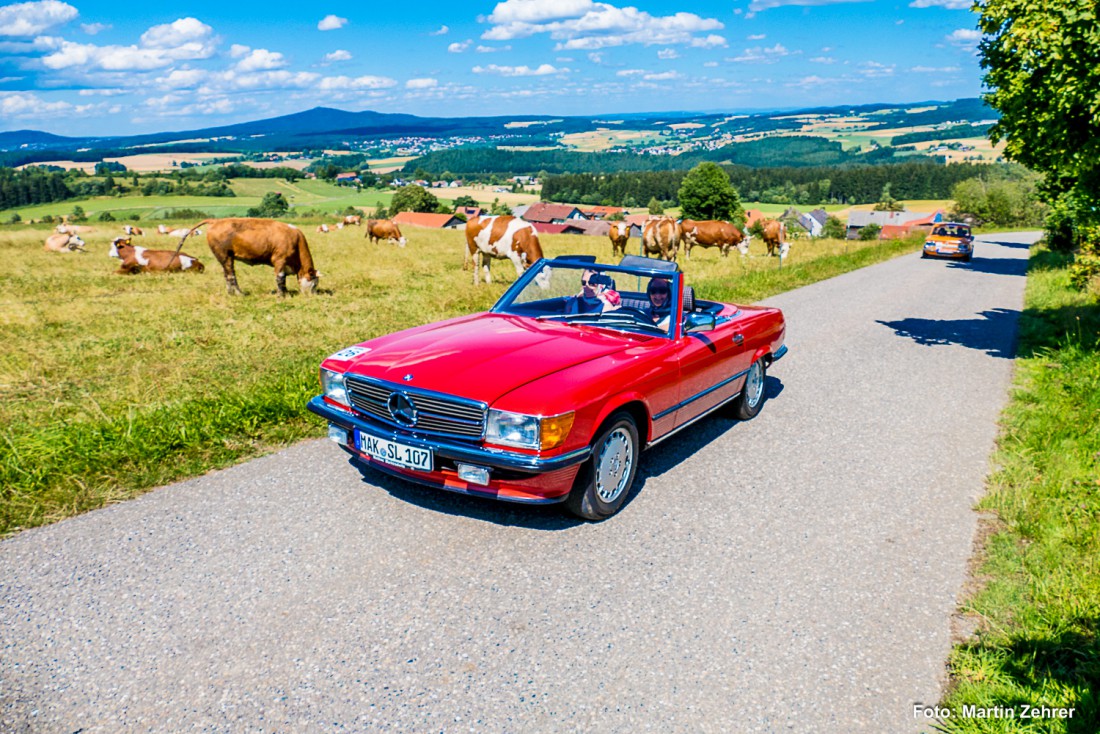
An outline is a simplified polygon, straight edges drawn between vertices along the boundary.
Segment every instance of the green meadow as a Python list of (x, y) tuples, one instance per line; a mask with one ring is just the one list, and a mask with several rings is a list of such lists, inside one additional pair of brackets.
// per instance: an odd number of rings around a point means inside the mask
[[(0, 226), (0, 258), (19, 267), (0, 270), (0, 336), (8, 346), (0, 358), (0, 534), (45, 523), (135, 496), (144, 490), (253, 457), (323, 432), (324, 425), (305, 410), (306, 400), (317, 392), (317, 367), (324, 356), (352, 344), (399, 329), (488, 308), (516, 276), (510, 262), (494, 262), (495, 284), (474, 287), (471, 273), (462, 271), (464, 236), (461, 231), (406, 229), (408, 247), (367, 243), (362, 228), (349, 227), (324, 236), (303, 225), (321, 276), (319, 296), (276, 299), (272, 268), (238, 266), (237, 274), (246, 297), (227, 297), (222, 274), (201, 237), (187, 242), (182, 251), (204, 261), (204, 274), (116, 276), (117, 261), (107, 257), (108, 243), (120, 230), (119, 223), (93, 223), (85, 253), (61, 254), (42, 251), (48, 226)], [(917, 249), (920, 240), (868, 243), (822, 240), (796, 242), (783, 268), (754, 241), (751, 258), (721, 258), (716, 251), (700, 250), (682, 266), (700, 296), (744, 303)], [(541, 237), (546, 256), (583, 252), (609, 261), (612, 249), (607, 238), (563, 235)], [(153, 235), (138, 240), (147, 247), (173, 247), (175, 241)]]

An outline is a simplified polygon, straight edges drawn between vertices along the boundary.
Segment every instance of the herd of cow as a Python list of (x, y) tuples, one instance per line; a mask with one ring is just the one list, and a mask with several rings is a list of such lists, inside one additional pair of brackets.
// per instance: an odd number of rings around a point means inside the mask
[[(229, 294), (241, 294), (235, 272), (235, 262), (270, 265), (275, 269), (277, 294), (286, 296), (286, 274), (297, 276), (301, 294), (312, 294), (319, 280), (306, 237), (296, 226), (273, 220), (250, 218), (205, 219), (192, 227), (170, 230), (161, 224), (158, 233), (180, 239), (176, 250), (156, 250), (134, 245), (131, 238), (145, 234), (138, 226), (124, 225), (124, 236), (113, 239), (109, 255), (122, 261), (118, 274), (153, 272), (201, 272), (205, 269), (199, 259), (181, 251), (185, 239), (206, 232), (208, 247), (223, 269)], [(491, 283), (491, 259), (508, 259), (514, 264), (518, 277), (543, 255), (534, 224), (512, 216), (473, 217), (466, 223), (463, 271), (473, 266), (473, 283)], [(724, 257), (734, 248), (747, 256), (750, 236), (726, 221), (681, 220), (658, 215), (645, 221), (642, 232), (642, 252), (675, 262), (682, 242), (688, 260), (693, 247), (717, 247)], [(62, 223), (46, 240), (45, 250), (53, 252), (84, 251), (85, 242), (79, 235), (91, 229)], [(407, 243), (395, 222), (368, 218), (365, 235), (372, 243), (385, 240), (404, 247)], [(782, 222), (768, 219), (762, 230), (769, 255), (786, 256), (789, 247)], [(630, 224), (613, 221), (609, 234), (614, 255), (625, 254), (630, 235)], [(322, 223), (317, 230), (322, 233), (352, 225), (361, 226), (362, 217), (351, 214), (334, 227)]]

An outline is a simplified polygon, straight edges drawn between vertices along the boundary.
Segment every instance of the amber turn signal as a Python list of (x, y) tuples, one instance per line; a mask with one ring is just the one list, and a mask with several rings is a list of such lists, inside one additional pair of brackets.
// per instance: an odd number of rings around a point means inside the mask
[(568, 436), (574, 421), (575, 413), (571, 411), (560, 415), (542, 418), (540, 422), (540, 450), (546, 450), (554, 448), (564, 443)]

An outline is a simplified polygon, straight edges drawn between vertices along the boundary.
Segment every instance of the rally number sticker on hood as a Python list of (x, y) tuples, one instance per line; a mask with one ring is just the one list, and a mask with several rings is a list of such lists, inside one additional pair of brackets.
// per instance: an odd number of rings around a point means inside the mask
[(371, 351), (370, 348), (357, 346), (352, 346), (337, 352), (329, 356), (328, 359), (339, 360), (350, 360), (360, 355)]

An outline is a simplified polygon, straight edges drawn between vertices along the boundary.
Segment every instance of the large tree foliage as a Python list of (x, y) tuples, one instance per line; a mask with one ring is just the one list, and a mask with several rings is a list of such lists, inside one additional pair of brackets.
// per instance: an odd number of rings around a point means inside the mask
[(739, 195), (731, 184), (729, 174), (714, 162), (703, 162), (692, 169), (684, 178), (678, 196), (684, 218), (706, 220), (732, 220), (743, 215)]
[(421, 212), (435, 212), (439, 207), (439, 200), (429, 191), (420, 185), (408, 185), (395, 192), (390, 205), (390, 215), (404, 211)]
[(1068, 208), (1070, 218), (1083, 225), (1096, 218), (1095, 205), (1100, 197), (1100, 21), (1096, 0), (1065, 0), (1059, 3), (1034, 0), (980, 0), (975, 8), (981, 12), (979, 25), (984, 34), (980, 47), (982, 65), (987, 71), (983, 81), (992, 91), (985, 96), (986, 102), (1001, 113), (1001, 119), (989, 130), (992, 141), (1005, 140), (1006, 156), (1044, 175), (1044, 191), (1059, 198), (1060, 205)]

